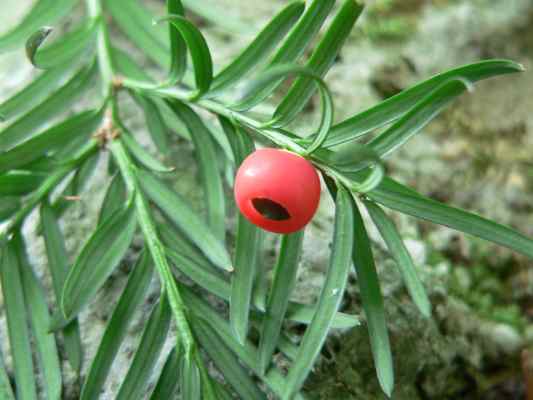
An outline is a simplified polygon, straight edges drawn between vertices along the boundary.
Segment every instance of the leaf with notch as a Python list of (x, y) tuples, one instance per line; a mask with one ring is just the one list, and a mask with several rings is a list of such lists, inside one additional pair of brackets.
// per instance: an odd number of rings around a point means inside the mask
[(346, 189), (339, 187), (336, 197), (336, 210), (332, 249), (328, 271), (320, 295), (316, 312), (311, 323), (307, 328), (303, 338), (296, 358), (290, 367), (284, 392), (283, 399), (290, 399), (300, 389), (313, 366), (327, 337), (335, 315), (342, 300), (351, 265), (351, 259), (353, 252), (354, 230), (354, 218), (350, 195)]
[(30, 35), (42, 26), (50, 25), (68, 15), (77, 3), (77, 0), (42, 0), (35, 3), (19, 24), (9, 31), (0, 37), (0, 52), (4, 52), (15, 48), (23, 44)]
[(380, 207), (373, 202), (365, 200), (364, 204), (372, 219), (386, 243), (388, 248), (396, 262), (408, 291), (413, 301), (417, 306), (421, 313), (428, 318), (431, 314), (431, 306), (425, 290), (416, 273), (416, 269), (412, 259), (408, 251), (403, 242), (401, 237), (394, 224)]
[(82, 389), (80, 400), (87, 400), (92, 399), (97, 400), (100, 396), (102, 388), (123, 340), (127, 333), (128, 326), (131, 322), (135, 311), (142, 304), (153, 275), (153, 268), (151, 264), (150, 256), (147, 252), (143, 252), (140, 256), (129, 277), (125, 288), (121, 295), (119, 300), (108, 323), (93, 360)]
[(190, 54), (193, 66), (197, 90), (193, 95), (196, 99), (209, 90), (213, 77), (213, 67), (212, 58), (206, 40), (196, 26), (180, 15), (169, 15), (157, 20), (157, 22), (168, 22), (174, 26), (183, 40), (186, 44)]
[(0, 155), (0, 173), (21, 167), (36, 160), (51, 150), (67, 145), (78, 137), (86, 136), (94, 132), (102, 117), (102, 110), (89, 110), (76, 115), (54, 126), (1, 154)]
[(266, 396), (258, 388), (248, 373), (235, 356), (226, 346), (209, 325), (200, 318), (194, 318), (192, 325), (194, 331), (200, 343), (214, 363), (222, 373), (224, 377), (232, 386), (242, 399), (265, 400)]
[(470, 82), (457, 78), (444, 83), (431, 92), (389, 128), (370, 141), (367, 145), (381, 157), (385, 157), (400, 147), (421, 130), (442, 111), (456, 98), (471, 87)]
[(61, 301), (61, 307), (63, 314), (67, 320), (74, 316), (91, 301), (93, 297), (125, 255), (132, 241), (137, 223), (134, 206), (130, 204), (118, 210), (95, 231), (82, 250), (71, 270), (70, 270), (63, 289)]
[(211, 93), (222, 91), (240, 81), (268, 56), (299, 18), (304, 10), (305, 6), (304, 2), (300, 1), (294, 1), (287, 6), (275, 16), (247, 47), (227, 66), (215, 76), (211, 89)]
[(66, 63), (70, 63), (77, 58), (94, 43), (97, 23), (96, 20), (89, 20), (73, 30), (65, 34), (62, 38), (51, 44), (44, 46), (44, 43), (53, 30), (50, 26), (41, 28), (31, 36), (26, 43), (26, 53), (27, 57), (36, 68), (43, 69), (49, 69)]
[(70, 80), (40, 103), (21, 116), (3, 129), (0, 133), (0, 150), (5, 150), (38, 133), (38, 129), (44, 125), (47, 121), (68, 109), (71, 105), (89, 86), (96, 72), (95, 63), (92, 66), (83, 68), (74, 74)]
[[(308, 61), (305, 66), (316, 75), (323, 78), (333, 64), (337, 56), (349, 35), (355, 23), (363, 10), (363, 5), (353, 0), (345, 0), (342, 6)], [(316, 83), (311, 79), (307, 77), (301, 77), (296, 80), (283, 100), (276, 109), (273, 117), (283, 116), (284, 121), (292, 121), (300, 111), (304, 108), (316, 89)]]
[(6, 313), (7, 329), (11, 351), (15, 379), (17, 391), (17, 398), (32, 400), (37, 398), (35, 377), (33, 370), (32, 351), (30, 343), (30, 335), (27, 323), (27, 312), (24, 297), (21, 275), (21, 266), (18, 260), (15, 247), (12, 240), (2, 248), (0, 253), (0, 279), (2, 286), (2, 292)]
[(295, 284), (304, 235), (304, 230), (288, 235), (282, 237), (278, 259), (274, 272), (273, 280), (262, 325), (259, 346), (259, 368), (263, 373), (267, 370), (279, 340), (282, 326), (289, 303), (289, 299)]
[(367, 195), (374, 201), (394, 210), (441, 225), (470, 234), (511, 249), (533, 259), (533, 240), (510, 228), (458, 208), (452, 207), (423, 196), (417, 193), (412, 195), (411, 190), (396, 182), (389, 179)]
[(48, 331), (50, 317), (46, 300), (46, 295), (30, 264), (26, 253), (25, 244), (20, 234), (16, 234), (13, 239), (14, 246), (16, 250), (20, 268), (21, 279), (26, 307), (28, 313), (35, 350), (37, 357), (39, 368), (42, 374), (43, 391), (46, 395), (46, 399), (60, 399), (62, 390), (62, 381), (59, 356), (56, 345), (54, 334)]
[(161, 352), (169, 330), (172, 313), (166, 296), (162, 296), (158, 304), (154, 306), (145, 328), (139, 345), (137, 351), (126, 376), (120, 387), (116, 400), (140, 400), (144, 398), (144, 392), (149, 382), (153, 370)]
[[(47, 203), (43, 203), (40, 208), (40, 212), (42, 231), (44, 239), (48, 262), (48, 267), (52, 280), (56, 303), (60, 303), (63, 285), (68, 275), (69, 267), (68, 257), (65, 245), (65, 240), (59, 226), (57, 218), (52, 209)], [(68, 360), (73, 369), (78, 373), (80, 372), (83, 357), (81, 340), (78, 321), (73, 319), (62, 331), (65, 349)]]
[(216, 238), (206, 225), (177, 193), (151, 174), (145, 171), (139, 170), (137, 173), (141, 187), (146, 194), (181, 231), (200, 249), (213, 264), (227, 271), (232, 270), (231, 261), (227, 251), (220, 240)]
[(190, 107), (185, 104), (178, 101), (175, 101), (170, 104), (175, 113), (186, 125), (192, 139), (195, 149), (195, 155), (199, 165), (201, 180), (206, 200), (208, 223), (212, 231), (223, 244), (225, 240), (225, 196), (223, 188), (222, 178), (217, 163), (218, 159), (215, 145), (210, 132), (201, 119)]
[(324, 145), (327, 148), (356, 139), (376, 129), (395, 121), (400, 118), (429, 93), (442, 84), (455, 78), (462, 78), (467, 81), (474, 82), (499, 75), (524, 71), (524, 66), (508, 60), (487, 60), (446, 71), (416, 85), (334, 126)]

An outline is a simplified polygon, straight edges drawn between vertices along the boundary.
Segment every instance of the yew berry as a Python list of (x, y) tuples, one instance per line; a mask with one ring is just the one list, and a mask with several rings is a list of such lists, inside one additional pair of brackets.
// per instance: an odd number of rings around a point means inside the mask
[(320, 198), (320, 181), (316, 170), (310, 162), (298, 155), (287, 151), (275, 149), (260, 149), (248, 156), (239, 168), (235, 181), (234, 193), (237, 204), (242, 214), (252, 223), (268, 231), (287, 234), (300, 230), (308, 224), (317, 210)]

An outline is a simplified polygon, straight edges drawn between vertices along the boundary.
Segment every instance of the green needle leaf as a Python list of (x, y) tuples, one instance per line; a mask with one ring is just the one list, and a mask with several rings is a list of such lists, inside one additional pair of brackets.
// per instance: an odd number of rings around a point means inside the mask
[(98, 225), (102, 225), (108, 218), (125, 204), (127, 200), (127, 190), (123, 179), (120, 174), (115, 174), (111, 181), (109, 185), (100, 210), (100, 214), (98, 220)]
[(376, 270), (370, 242), (362, 218), (355, 202), (352, 199), (352, 207), (354, 211), (354, 225), (355, 229), (354, 240), (353, 260), (357, 274), (363, 307), (366, 315), (371, 347), (378, 379), (382, 389), (389, 398), (391, 396), (394, 384), (394, 373), (388, 333), (386, 325), (383, 301), (379, 285), (379, 279)]
[(159, 107), (161, 104), (165, 104), (159, 99), (153, 100), (149, 97), (138, 95), (132, 92), (130, 92), (133, 98), (142, 109), (144, 113), (146, 124), (153, 143), (159, 151), (164, 155), (168, 155), (170, 151), (170, 145), (167, 134), (169, 130), (164, 119)]
[(180, 196), (155, 177), (147, 172), (140, 170), (138, 171), (139, 183), (146, 194), (186, 236), (200, 249), (212, 263), (223, 269), (228, 271), (232, 269), (230, 257), (222, 243), (211, 231), (201, 219), (197, 216)]
[(431, 306), (425, 290), (416, 273), (416, 268), (410, 255), (403, 242), (401, 237), (394, 224), (380, 207), (371, 201), (365, 201), (364, 204), (385, 242), (397, 264), (408, 291), (412, 299), (419, 309), (422, 314), (426, 317), (430, 317), (431, 313)]
[(73, 8), (78, 2), (77, 0), (42, 0), (35, 3), (19, 24), (9, 31), (0, 37), (0, 52), (4, 52), (15, 48), (23, 44), (30, 35), (42, 26), (48, 25), (52, 25), (64, 17), (70, 14)]
[[(333, 20), (330, 26), (314, 51), (308, 62), (306, 63), (306, 67), (316, 75), (323, 78), (332, 66), (336, 58), (349, 35), (355, 23), (363, 10), (363, 6), (356, 1), (352, 0), (345, 0), (342, 6)], [(275, 111), (274, 116), (283, 116), (284, 121), (291, 121), (300, 113), (315, 91), (316, 87), (315, 82), (311, 79), (307, 77), (299, 77), (291, 87), (289, 91)]]
[[(0, 151), (4, 151), (26, 139), (33, 136), (38, 133), (38, 129), (44, 125), (52, 118), (66, 111), (77, 98), (88, 88), (91, 83), (96, 71), (94, 63), (91, 67), (85, 67), (73, 75), (69, 81), (41, 102), (0, 131)], [(30, 94), (27, 93), (24, 97)]]
[[(180, 81), (186, 71), (187, 63), (187, 46), (179, 31), (173, 24), (169, 24), (169, 30), (171, 62), (169, 77), (167, 81), (169, 85), (173, 85)], [(184, 16), (184, 10), (180, 0), (167, 0), (167, 13), (170, 15), (175, 15)]]
[(44, 27), (40, 29), (31, 36), (26, 43), (26, 54), (31, 63), (37, 68), (42, 69), (49, 69), (67, 63), (71, 63), (95, 43), (96, 20), (90, 20), (64, 35), (62, 38), (51, 44), (43, 47), (44, 43), (53, 30), (51, 27)]
[(13, 362), (14, 375), (17, 389), (17, 398), (31, 400), (37, 400), (36, 385), (33, 367), (32, 354), (32, 350), (30, 344), (30, 334), (27, 324), (28, 316), (25, 304), (21, 273), (21, 266), (18, 260), (15, 246), (12, 241), (1, 249), (0, 272), (0, 279), (2, 286), (3, 299), (6, 312), (7, 329)]
[(195, 362), (187, 362), (184, 356), (180, 361), (179, 375), (180, 381), (181, 394), (183, 399), (192, 400), (201, 400), (202, 392), (202, 386), (200, 378), (200, 372)]
[(488, 60), (467, 65), (441, 73), (406, 90), (334, 126), (324, 146), (330, 147), (353, 140), (365, 134), (399, 119), (422, 99), (442, 84), (455, 78), (461, 78), (472, 83), (498, 75), (525, 71), (523, 66), (508, 60)]
[(198, 98), (203, 94), (209, 90), (213, 77), (213, 65), (210, 51), (206, 41), (201, 33), (195, 25), (180, 15), (169, 15), (156, 20), (158, 23), (167, 21), (174, 26), (183, 40), (186, 44), (190, 54), (194, 70), (196, 84), (197, 90), (193, 97)]
[(354, 229), (354, 217), (350, 194), (344, 188), (339, 187), (336, 198), (336, 211), (332, 250), (329, 266), (324, 284), (322, 288), (316, 312), (311, 323), (307, 328), (299, 348), (298, 354), (289, 371), (283, 394), (283, 399), (290, 399), (301, 387), (312, 368), (317, 357), (326, 339), (336, 313), (341, 302), (351, 266), (351, 258), (353, 253)]
[(0, 176), (0, 196), (23, 196), (28, 194), (37, 189), (44, 179), (43, 174), (38, 174), (28, 171), (13, 171)]
[(245, 49), (227, 66), (219, 73), (215, 77), (212, 85), (211, 92), (214, 93), (219, 92), (231, 86), (240, 81), (250, 73), (260, 63), (264, 60), (285, 36), (289, 30), (299, 18), (304, 10), (305, 6), (304, 1), (296, 1), (291, 3), (275, 16), (267, 25)]
[(64, 285), (61, 302), (61, 308), (64, 315), (67, 320), (74, 316), (91, 301), (93, 297), (125, 255), (132, 241), (137, 223), (134, 206), (130, 205), (118, 210), (96, 230), (82, 250), (68, 276)]
[(304, 229), (302, 231), (283, 236), (277, 263), (274, 272), (274, 276), (262, 325), (259, 347), (259, 367), (263, 373), (267, 370), (278, 343), (283, 323), (288, 306), (290, 297), (296, 281), (299, 260), (301, 253), (304, 234)]
[(378, 153), (380, 157), (385, 157), (400, 147), (420, 131), (456, 98), (470, 88), (471, 84), (467, 81), (458, 78), (444, 83), (426, 96), (409, 111), (396, 122), (392, 126), (368, 143), (369, 147)]
[[(65, 241), (57, 220), (57, 218), (52, 209), (46, 202), (41, 205), (40, 213), (42, 230), (44, 239), (48, 262), (48, 267), (52, 280), (56, 303), (59, 304), (64, 283), (68, 275), (69, 265), (67, 252), (65, 246)], [(83, 357), (81, 340), (78, 321), (74, 320), (62, 330), (66, 354), (70, 364), (74, 370), (78, 373), (80, 372)]]
[(411, 190), (396, 182), (387, 179), (377, 188), (368, 194), (371, 199), (391, 209), (444, 226), (473, 235), (516, 251), (528, 257), (533, 259), (533, 240), (510, 228), (463, 210), (446, 205), (418, 194), (411, 194)]
[(12, 169), (19, 168), (36, 160), (50, 151), (69, 144), (79, 137), (86, 137), (95, 131), (102, 118), (102, 114), (100, 110), (89, 110), (76, 115), (58, 124), (1, 154), (0, 155), (0, 174), (8, 171)]
[(208, 224), (216, 237), (223, 243), (225, 242), (225, 194), (223, 188), (222, 178), (217, 163), (218, 157), (215, 144), (213, 141), (211, 133), (198, 115), (189, 107), (183, 103), (175, 101), (170, 104), (175, 113), (183, 122), (186, 126), (192, 139), (195, 149), (195, 153), (200, 169), (200, 174), (206, 200), (207, 210)]
[(61, 399), (62, 383), (60, 364), (54, 334), (48, 331), (50, 319), (45, 293), (30, 264), (26, 253), (25, 246), (21, 236), (18, 233), (13, 239), (19, 261), (24, 297), (32, 330), (32, 336), (34, 341), (39, 367), (42, 373), (44, 390), (47, 399)]
[(176, 373), (179, 369), (180, 361), (183, 355), (181, 348), (177, 346), (173, 348), (171, 352), (168, 356), (160, 375), (154, 390), (150, 397), (151, 400), (172, 399), (178, 387), (178, 379), (176, 379)]
[(126, 127), (122, 123), (120, 125), (122, 132), (120, 137), (125, 146), (134, 158), (141, 164), (145, 167), (155, 172), (166, 173), (173, 171), (174, 168), (170, 168), (165, 166), (157, 159), (153, 156), (146, 150), (134, 139), (132, 135)]
[(194, 318), (192, 326), (194, 331), (200, 343), (216, 366), (221, 371), (225, 378), (231, 385), (242, 399), (259, 400), (266, 400), (266, 396), (259, 389), (248, 373), (239, 362), (235, 355), (231, 352), (208, 324), (199, 318)]
[(84, 383), (80, 399), (85, 400), (93, 399), (96, 400), (100, 397), (101, 391), (122, 342), (127, 333), (128, 327), (133, 317), (135, 310), (143, 303), (144, 297), (153, 276), (153, 268), (150, 261), (150, 257), (147, 252), (143, 252), (139, 258), (131, 273), (126, 286), (114, 310), (110, 320), (106, 327), (105, 331)]
[(161, 296), (159, 303), (154, 307), (145, 328), (139, 345), (137, 351), (126, 376), (120, 387), (116, 400), (140, 400), (145, 398), (145, 391), (153, 370), (158, 359), (168, 333), (172, 316), (171, 309), (168, 303), (167, 296)]

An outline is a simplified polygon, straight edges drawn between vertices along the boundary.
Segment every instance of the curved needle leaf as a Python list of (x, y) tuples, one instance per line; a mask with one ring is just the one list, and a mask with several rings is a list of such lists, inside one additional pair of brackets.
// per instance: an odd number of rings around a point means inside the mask
[(259, 368), (263, 373), (267, 370), (279, 340), (282, 326), (289, 303), (289, 300), (296, 281), (299, 260), (301, 253), (304, 234), (304, 230), (292, 234), (283, 236), (277, 263), (274, 272), (274, 276), (262, 325), (259, 347)]
[(40, 369), (42, 373), (44, 390), (47, 399), (60, 399), (62, 390), (62, 381), (60, 363), (54, 335), (48, 331), (50, 321), (50, 317), (45, 293), (29, 262), (22, 237), (18, 233), (13, 239), (19, 261), (24, 297), (27, 308), (32, 331), (32, 335), (34, 342)]
[[(44, 239), (48, 262), (48, 267), (52, 280), (56, 303), (60, 304), (62, 289), (65, 281), (68, 275), (69, 265), (67, 252), (65, 246), (65, 241), (57, 220), (57, 217), (50, 206), (45, 202), (41, 207), (40, 212), (42, 231)], [(82, 359), (82, 347), (78, 321), (74, 320), (62, 330), (66, 354), (70, 364), (75, 371), (79, 373), (81, 369)]]
[(145, 328), (137, 351), (126, 376), (120, 387), (116, 400), (140, 400), (145, 398), (145, 390), (149, 382), (154, 366), (158, 359), (169, 330), (172, 312), (166, 296), (162, 296), (158, 304), (153, 309)]
[(374, 150), (381, 157), (385, 157), (400, 147), (421, 130), (442, 111), (457, 97), (472, 87), (471, 83), (460, 78), (455, 78), (450, 81), (444, 83), (431, 92), (418, 103), (408, 112), (389, 128), (368, 143), (368, 146)]
[(304, 2), (300, 0), (291, 3), (278, 13), (245, 49), (227, 66), (219, 73), (215, 76), (210, 93), (219, 92), (231, 86), (241, 80), (254, 69), (257, 65), (263, 61), (278, 44), (280, 40), (284, 37), (301, 15), (305, 8)]
[(62, 294), (61, 305), (62, 312), (67, 320), (77, 314), (92, 298), (103, 284), (126, 253), (132, 241), (137, 223), (133, 204), (129, 205), (117, 211), (104, 223), (96, 230), (82, 250), (70, 272), (65, 282)]
[(186, 44), (190, 54), (193, 65), (197, 90), (192, 96), (195, 100), (209, 90), (213, 77), (213, 66), (211, 54), (208, 45), (200, 31), (190, 21), (179, 15), (169, 15), (156, 20), (157, 23), (167, 21), (175, 27)]
[(98, 399), (110, 369), (122, 342), (127, 333), (127, 328), (131, 321), (135, 311), (142, 303), (146, 292), (153, 276), (153, 269), (150, 261), (150, 257), (147, 252), (143, 252), (139, 258), (129, 278), (126, 286), (114, 310), (110, 320), (106, 327), (105, 331), (93, 361), (82, 389), (80, 400)]
[(208, 223), (212, 231), (223, 244), (225, 240), (225, 194), (223, 188), (223, 181), (218, 166), (218, 157), (215, 144), (213, 141), (211, 132), (206, 126), (198, 115), (187, 105), (178, 101), (173, 101), (170, 105), (176, 114), (183, 122), (186, 126), (192, 139), (195, 149), (195, 153), (199, 166), (201, 179), (206, 200)]
[[(167, 81), (168, 85), (173, 85), (180, 81), (186, 71), (187, 63), (187, 49), (186, 44), (179, 31), (173, 24), (169, 24), (169, 31), (171, 60), (169, 77)], [(170, 15), (178, 15), (184, 18), (184, 10), (180, 0), (167, 0), (167, 13)]]
[(139, 183), (146, 194), (187, 237), (200, 249), (213, 264), (227, 271), (231, 271), (232, 269), (230, 257), (222, 243), (218, 240), (205, 224), (193, 211), (178, 194), (148, 172), (138, 170)]
[(70, 14), (73, 8), (78, 2), (77, 0), (42, 0), (35, 3), (19, 24), (9, 31), (0, 37), (0, 52), (4, 52), (15, 48), (23, 44), (29, 36), (43, 26), (48, 25), (52, 25), (57, 21)]
[(363, 307), (367, 319), (367, 323), (372, 353), (379, 382), (386, 395), (390, 397), (394, 386), (394, 373), (388, 333), (385, 318), (385, 314), (382, 296), (379, 285), (379, 279), (376, 270), (370, 242), (360, 213), (354, 200), (352, 198), (352, 207), (354, 211), (354, 240), (353, 261), (357, 274)]
[(422, 314), (426, 317), (431, 316), (431, 304), (428, 298), (425, 290), (416, 273), (416, 269), (412, 259), (408, 251), (403, 242), (401, 237), (394, 224), (380, 207), (373, 202), (365, 200), (364, 204), (386, 243), (392, 256), (396, 262), (408, 291), (412, 299)]
[(524, 71), (524, 66), (508, 60), (488, 60), (467, 65), (441, 73), (406, 90), (334, 126), (324, 146), (328, 148), (346, 142), (353, 140), (374, 130), (395, 121), (400, 118), (429, 93), (442, 84), (455, 78), (462, 78), (470, 82), (475, 82), (499, 75)]
[(396, 182), (389, 180), (384, 181), (374, 190), (367, 194), (370, 198), (388, 208), (447, 227), (473, 235), (516, 251), (528, 257), (533, 259), (533, 240), (510, 228), (458, 208), (451, 207), (416, 193), (412, 194), (411, 190)]
[(298, 354), (289, 371), (282, 399), (290, 399), (301, 388), (317, 357), (326, 339), (336, 313), (340, 305), (350, 270), (354, 236), (354, 218), (350, 195), (344, 188), (339, 187), (336, 198), (336, 211), (332, 250), (329, 267), (318, 302), (318, 307), (311, 323), (307, 328), (299, 348)]
[[(364, 6), (353, 0), (345, 0), (342, 6), (333, 20), (330, 26), (314, 51), (306, 65), (314, 74), (323, 78), (333, 64), (363, 9)], [(304, 107), (316, 90), (315, 82), (311, 79), (307, 77), (299, 77), (291, 87), (289, 91), (275, 111), (274, 116), (283, 116), (284, 121), (292, 121), (296, 116)]]
[(96, 28), (97, 24), (95, 18), (83, 24), (72, 31), (67, 33), (59, 40), (47, 46), (43, 46), (46, 40), (53, 30), (53, 27), (45, 27), (41, 28), (31, 36), (26, 43), (26, 55), (29, 60), (36, 68), (43, 69), (49, 69), (66, 63), (70, 63), (81, 55), (88, 47), (94, 43)]
[(17, 398), (31, 400), (37, 400), (36, 385), (33, 367), (32, 353), (29, 330), (26, 322), (28, 317), (24, 298), (21, 275), (21, 268), (13, 242), (12, 241), (0, 249), (0, 279), (2, 286), (3, 301), (5, 305), (8, 335), (13, 363), (14, 374), (17, 391)]

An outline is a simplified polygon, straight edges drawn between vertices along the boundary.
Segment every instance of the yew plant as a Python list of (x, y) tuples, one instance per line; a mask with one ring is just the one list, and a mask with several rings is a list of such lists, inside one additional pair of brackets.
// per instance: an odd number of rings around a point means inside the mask
[[(524, 70), (522, 66), (507, 60), (486, 60), (441, 73), (339, 123), (334, 122), (334, 100), (324, 80), (364, 7), (355, 0), (292, 1), (267, 24), (230, 64), (216, 69), (202, 31), (184, 15), (187, 9), (230, 31), (250, 28), (200, 0), (168, 0), (166, 15), (155, 16), (138, 0), (38, 0), (18, 25), (0, 38), (0, 51), (26, 46), (27, 59), (41, 71), (28, 85), (0, 105), (4, 126), (0, 133), (0, 251), (0, 273), (12, 362), (12, 382), (4, 365), (0, 365), (0, 398), (9, 399), (62, 398), (62, 356), (80, 376), (82, 400), (98, 399), (136, 309), (142, 304), (153, 276), (160, 281), (160, 296), (144, 326), (140, 342), (115, 398), (120, 399), (168, 399), (180, 393), (182, 399), (305, 399), (304, 384), (331, 330), (360, 326), (359, 317), (339, 312), (349, 273), (355, 268), (364, 316), (361, 329), (368, 329), (379, 384), (389, 397), (393, 392), (394, 372), (382, 298), (370, 243), (360, 209), (365, 208), (387, 244), (412, 299), (422, 314), (429, 318), (432, 308), (402, 239), (383, 207), (494, 242), (533, 258), (533, 241), (516, 231), (463, 210), (432, 200), (385, 175), (384, 159), (418, 133), (455, 98), (472, 89), (475, 81)], [(291, 302), (305, 230), (282, 235), (272, 283), (264, 279), (258, 267), (263, 231), (240, 214), (236, 226), (229, 226), (225, 211), (235, 203), (224, 194), (238, 167), (257, 144), (283, 149), (305, 158), (318, 170), (336, 204), (330, 261), (320, 295), (314, 305)], [(92, 360), (85, 364), (78, 315), (91, 303), (130, 248), (135, 235), (142, 237), (143, 246)], [(103, 168), (100, 153), (109, 152), (108, 185), (95, 228), (71, 265), (60, 224), (74, 197), (84, 196), (84, 186), (95, 168)], [(193, 141), (206, 213), (199, 216), (171, 186), (180, 177), (162, 160), (178, 136)], [(46, 295), (28, 257), (22, 226), (37, 212), (39, 222), (28, 228), (44, 238), (53, 293)], [(143, 110), (150, 137), (161, 156), (155, 156), (138, 143), (138, 133), (129, 131), (120, 113), (127, 95)], [(116, 29), (168, 75), (160, 82), (151, 77), (114, 41), (109, 28)], [(286, 128), (297, 118), (306, 117), (302, 110), (316, 93), (320, 101), (320, 120), (313, 135), (300, 135)], [(84, 16), (64, 33), (45, 41), (51, 30), (76, 7), (85, 7)], [(78, 98), (97, 82), (99, 89), (94, 108), (74, 111)], [(307, 326), (298, 343), (287, 335), (287, 320)], [(176, 343), (170, 354), (160, 354), (172, 323), (176, 329)], [(233, 250), (225, 243), (228, 229), (237, 232)], [(273, 93), (284, 93), (270, 114)], [(167, 359), (162, 370), (154, 370), (159, 357)], [(61, 336), (64, 350), (60, 357), (55, 340)], [(218, 119), (216, 123), (204, 117), (206, 111)], [(314, 49), (309, 48), (325, 24)], [(284, 91), (282, 84), (290, 78), (290, 87)], [(213, 377), (211, 363), (220, 373)]]

